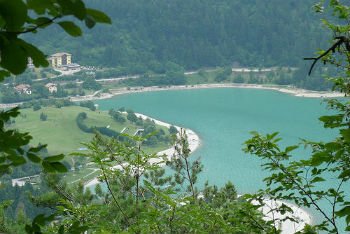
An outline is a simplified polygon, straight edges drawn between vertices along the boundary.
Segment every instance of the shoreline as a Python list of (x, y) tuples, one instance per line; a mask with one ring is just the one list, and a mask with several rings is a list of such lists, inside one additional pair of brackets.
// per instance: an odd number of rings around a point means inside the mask
[[(259, 210), (266, 215), (265, 220), (272, 220), (277, 218), (282, 219), (288, 216), (300, 221), (300, 223), (296, 223), (289, 220), (287, 220), (281, 223), (275, 222), (276, 227), (281, 227), (279, 228), (283, 231), (280, 233), (285, 234), (294, 233), (303, 229), (306, 224), (312, 224), (312, 216), (305, 210), (301, 208), (296, 205), (291, 203), (278, 200), (275, 201), (271, 199), (266, 198), (264, 201), (264, 206)], [(175, 127), (180, 131), (182, 129), (186, 131), (188, 141), (191, 154), (197, 150), (200, 146), (200, 139), (198, 135), (193, 130), (186, 128), (182, 128), (178, 126), (173, 125)], [(272, 209), (282, 205), (282, 203), (286, 204), (293, 210), (293, 214), (288, 212), (283, 215), (279, 213), (270, 212)], [(153, 121), (157, 124), (168, 128), (172, 125), (168, 123), (159, 120), (139, 113), (135, 113), (136, 116), (144, 119), (148, 118)], [(157, 155), (166, 155), (169, 159), (175, 153), (175, 149), (173, 145), (171, 148), (158, 152)], [(84, 184), (85, 188), (96, 185), (99, 181), (95, 178)], [(158, 163), (163, 159), (153, 159), (150, 163)], [(113, 167), (113, 169), (122, 169), (122, 165), (118, 165)]]
[[(85, 101), (92, 100), (99, 100), (112, 98), (116, 96), (128, 94), (147, 92), (152, 92), (174, 90), (204, 89), (217, 88), (238, 88), (253, 89), (274, 90), (283, 93), (289, 94), (293, 96), (299, 97), (310, 98), (329, 98), (344, 97), (344, 94), (338, 92), (324, 91), (316, 91), (297, 88), (290, 86), (282, 86), (270, 84), (271, 85), (256, 84), (234, 83), (214, 83), (212, 84), (203, 84), (189, 85), (169, 86), (161, 87), (157, 86), (145, 87), (140, 86), (132, 87), (123, 87), (116, 89), (110, 93), (96, 93), (84, 96), (68, 97), (70, 101), (75, 102)], [(12, 108), (23, 104), (23, 102), (19, 102), (15, 103), (0, 103), (0, 109)]]
[[(266, 215), (265, 220), (269, 221), (275, 219), (282, 219), (287, 217), (291, 217), (300, 222), (299, 223), (293, 222), (289, 220), (285, 220), (284, 222), (279, 222), (275, 221), (273, 224), (281, 230), (281, 234), (286, 234), (295, 233), (302, 230), (306, 224), (312, 224), (313, 219), (311, 214), (310, 214), (304, 209), (294, 204), (287, 202), (279, 200), (274, 200), (266, 198), (264, 200), (264, 206), (259, 210)], [(269, 212), (273, 209), (282, 206), (280, 205), (285, 204), (293, 210), (293, 213), (287, 212), (282, 215), (281, 213)]]
[[(189, 145), (189, 148), (191, 152), (191, 154), (197, 150), (200, 146), (200, 139), (198, 135), (193, 130), (173, 125), (145, 115), (140, 113), (135, 113), (136, 116), (141, 118), (145, 120), (147, 118), (159, 125), (169, 128), (170, 126), (174, 126), (179, 132), (181, 129), (186, 131), (186, 134)], [(158, 152), (157, 155), (167, 155), (168, 160), (169, 159), (174, 155), (175, 151), (175, 150), (174, 146), (171, 147), (165, 150)], [(96, 184), (100, 183), (97, 178), (94, 178), (89, 181), (83, 184), (85, 188), (96, 185)], [(161, 162), (162, 160), (161, 158), (157, 159), (155, 158), (150, 161), (151, 164)], [(122, 165), (117, 165), (111, 168), (115, 169), (122, 169)]]
[(115, 90), (110, 93), (103, 93), (98, 96), (90, 95), (79, 97), (71, 97), (70, 100), (74, 102), (93, 100), (109, 99), (120, 95), (137, 93), (150, 92), (164, 91), (173, 90), (183, 90), (198, 89), (221, 88), (236, 88), (255, 89), (274, 90), (283, 93), (289, 94), (293, 96), (299, 97), (312, 98), (329, 98), (344, 97), (344, 94), (338, 92), (322, 91), (315, 91), (303, 89), (296, 88), (289, 86), (283, 87), (285, 86), (272, 85), (252, 84), (224, 83), (217, 83), (215, 84), (207, 84), (187, 85), (171, 86), (161, 87), (157, 86), (145, 87), (140, 86), (132, 87), (125, 87)]

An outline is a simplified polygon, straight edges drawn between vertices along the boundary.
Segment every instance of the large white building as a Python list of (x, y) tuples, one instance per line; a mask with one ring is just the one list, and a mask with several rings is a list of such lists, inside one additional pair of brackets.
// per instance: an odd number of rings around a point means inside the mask
[(62, 52), (60, 53), (58, 53), (52, 54), (48, 60), (53, 68), (59, 68), (63, 66), (66, 66), (71, 64), (71, 57), (72, 55), (68, 53)]

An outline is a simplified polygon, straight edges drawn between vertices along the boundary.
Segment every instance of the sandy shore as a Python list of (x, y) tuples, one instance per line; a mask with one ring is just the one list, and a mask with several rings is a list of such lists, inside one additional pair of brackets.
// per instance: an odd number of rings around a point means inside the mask
[[(185, 129), (178, 126), (173, 126), (176, 127), (178, 131), (181, 131), (181, 129), (185, 130), (191, 152), (192, 153), (198, 149), (200, 145), (200, 139), (199, 137), (193, 130), (189, 129)], [(153, 121), (157, 124), (168, 128), (172, 125), (161, 121), (145, 115), (139, 113), (135, 113), (136, 116), (141, 118), (145, 120), (147, 118)], [(172, 156), (173, 156), (175, 152), (175, 148), (171, 146), (171, 148), (158, 152), (157, 155), (166, 155), (166, 157), (170, 160)], [(98, 184), (99, 182), (97, 178), (95, 178), (85, 183), (84, 187), (86, 188)], [(161, 158), (153, 158), (155, 159), (151, 159), (150, 163), (159, 163), (163, 161)], [(113, 167), (113, 169), (117, 169), (121, 170), (125, 165), (118, 165)]]
[[(264, 199), (264, 203), (265, 205), (259, 210), (261, 211), (266, 215), (265, 220), (282, 219), (286, 217), (291, 217), (300, 222), (296, 223), (289, 220), (287, 220), (281, 223), (275, 221), (275, 226), (282, 230), (281, 234), (286, 234), (295, 233), (302, 230), (304, 228), (305, 224), (311, 224), (312, 222), (312, 217), (308, 212), (301, 208), (293, 204), (287, 202), (281, 201), (276, 201), (269, 199)], [(274, 212), (269, 212), (274, 208), (280, 207), (283, 203), (288, 206), (293, 210), (293, 213), (287, 212), (283, 215), (280, 213)]]
[[(276, 91), (289, 94), (297, 97), (316, 98), (327, 98), (344, 97), (344, 94), (338, 92), (322, 91), (315, 91), (295, 88), (290, 86), (267, 85), (257, 84), (249, 84), (227, 83), (220, 83), (216, 84), (206, 84), (188, 85), (172, 86), (160, 87), (156, 86), (148, 87), (136, 87), (128, 88), (124, 87), (119, 89), (112, 90), (111, 93), (102, 93), (96, 92), (93, 94), (82, 96), (77, 96), (68, 98), (74, 102), (93, 100), (107, 99), (116, 96), (126, 94), (138, 93), (145, 92), (151, 92), (171, 90), (197, 89), (216, 88), (235, 88), (258, 89), (274, 90)], [(13, 108), (23, 103), (21, 102), (17, 103), (5, 104), (0, 103), (0, 109)]]
[(77, 101), (95, 100), (112, 98), (113, 96), (136, 93), (147, 92), (163, 91), (170, 90), (198, 89), (215, 88), (237, 88), (256, 89), (260, 89), (273, 90), (284, 93), (299, 97), (316, 98), (327, 98), (342, 97), (345, 95), (339, 92), (315, 91), (307, 90), (303, 89), (299, 89), (291, 87), (286, 86), (286, 87), (270, 85), (252, 84), (244, 84), (222, 83), (217, 84), (208, 84), (188, 85), (172, 86), (160, 87), (156, 86), (148, 87), (142, 87), (122, 88), (114, 90), (110, 93), (105, 93), (97, 95), (88, 95), (80, 97), (71, 97), (70, 100), (74, 102)]

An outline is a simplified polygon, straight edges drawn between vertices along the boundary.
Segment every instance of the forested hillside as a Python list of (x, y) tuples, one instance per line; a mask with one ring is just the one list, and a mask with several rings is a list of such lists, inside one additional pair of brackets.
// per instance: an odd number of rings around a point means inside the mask
[(113, 24), (100, 26), (84, 31), (84, 37), (78, 38), (71, 38), (58, 27), (52, 27), (42, 31), (37, 35), (25, 35), (28, 39), (48, 54), (60, 51), (72, 52), (74, 61), (86, 65), (117, 67), (125, 67), (133, 72), (142, 73), (146, 71), (164, 72), (164, 64), (169, 61), (175, 62), (187, 69), (196, 69), (202, 67), (212, 67), (233, 64), (244, 66), (298, 66), (303, 57), (312, 55), (316, 48), (321, 48), (329, 37), (319, 24), (319, 20), (310, 8), (315, 2), (311, 0), (302, 1), (296, 0), (220, 0), (212, 1), (190, 0), (87, 0), (87, 6), (106, 12), (112, 18)]

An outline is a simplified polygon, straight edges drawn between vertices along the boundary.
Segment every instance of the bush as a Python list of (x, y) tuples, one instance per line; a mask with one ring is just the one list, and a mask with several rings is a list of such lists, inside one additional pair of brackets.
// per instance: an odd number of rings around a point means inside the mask
[(86, 126), (83, 122), (83, 120), (87, 118), (87, 114), (84, 112), (80, 112), (82, 113), (79, 113), (76, 119), (77, 126), (84, 132), (89, 133), (94, 133), (94, 131), (96, 131), (103, 135), (105, 135), (109, 137), (118, 137), (119, 135), (119, 133), (113, 130), (106, 127), (96, 127), (98, 126), (90, 127)]
[(82, 107), (86, 107), (90, 109), (91, 111), (95, 111), (96, 109), (96, 108), (93, 102), (91, 101), (83, 101), (82, 103), (81, 101), (79, 105)]
[(124, 116), (119, 112), (117, 112), (113, 109), (110, 109), (109, 111), (109, 115), (116, 121), (120, 123), (122, 123), (126, 122), (126, 120)]
[(236, 78), (235, 76), (234, 82), (237, 83), (244, 83), (244, 79), (242, 75), (239, 74)]
[(39, 103), (35, 103), (33, 106), (33, 111), (36, 111), (41, 109), (41, 107)]
[(41, 111), (40, 118), (41, 121), (46, 121), (47, 119), (47, 115), (42, 112)]
[(102, 86), (100, 83), (96, 82), (96, 81), (93, 77), (89, 77), (83, 82), (82, 86), (84, 89), (93, 90), (100, 90)]
[(127, 117), (128, 120), (134, 123), (136, 123), (136, 122), (138, 119), (136, 115), (134, 115), (136, 114), (132, 112), (128, 112)]
[(221, 82), (227, 79), (232, 73), (232, 68), (230, 67), (228, 67), (224, 69), (222, 70), (223, 69), (219, 69), (219, 71), (215, 78), (213, 79), (217, 82)]
[(171, 135), (176, 134), (178, 133), (178, 130), (176, 129), (177, 128), (173, 126), (173, 125), (171, 126), (170, 126), (169, 130), (170, 134), (173, 134)]

